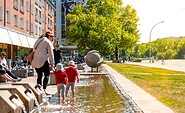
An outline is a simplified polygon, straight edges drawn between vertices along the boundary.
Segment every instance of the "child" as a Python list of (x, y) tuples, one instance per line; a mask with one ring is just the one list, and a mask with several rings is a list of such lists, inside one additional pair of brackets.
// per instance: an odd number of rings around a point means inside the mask
[(60, 98), (61, 91), (60, 93), (61, 89), (62, 91), (62, 98), (64, 102), (64, 97), (65, 85), (67, 84), (68, 80), (68, 75), (64, 72), (63, 71), (63, 65), (60, 63), (59, 62), (56, 66), (56, 70), (57, 71), (53, 70), (55, 76), (56, 82), (58, 93), (58, 97)]
[(68, 67), (65, 71), (68, 76), (68, 83), (66, 87), (66, 96), (67, 96), (69, 89), (71, 86), (72, 96), (74, 99), (75, 95), (75, 90), (74, 92), (75, 86), (75, 81), (77, 77), (77, 83), (79, 83), (78, 73), (75, 67), (75, 65), (74, 61), (70, 60), (72, 61), (69, 61), (68, 65), (69, 69)]

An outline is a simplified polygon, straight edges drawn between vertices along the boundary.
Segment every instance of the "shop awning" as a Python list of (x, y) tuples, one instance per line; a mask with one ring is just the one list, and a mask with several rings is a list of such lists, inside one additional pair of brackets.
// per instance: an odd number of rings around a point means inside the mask
[(33, 38), (27, 36), (28, 41), (29, 43), (29, 47), (32, 48), (33, 48), (35, 43), (37, 39)]
[(30, 48), (29, 45), (28, 41), (26, 36), (21, 34), (18, 34), (19, 37), (21, 42), (21, 46), (24, 47)]
[(8, 30), (9, 35), (12, 41), (12, 43), (13, 45), (22, 46), (20, 40), (20, 39), (17, 33), (12, 31)]
[(7, 30), (2, 28), (0, 28), (0, 43), (12, 44), (12, 42), (9, 35)]

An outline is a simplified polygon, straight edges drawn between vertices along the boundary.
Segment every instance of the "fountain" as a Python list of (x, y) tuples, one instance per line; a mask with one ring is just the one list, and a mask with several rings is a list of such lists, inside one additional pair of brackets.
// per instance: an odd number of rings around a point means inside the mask
[(11, 93), (7, 90), (0, 90), (0, 101), (1, 105), (0, 103), (1, 113), (22, 113), (22, 107), (21, 106), (17, 106), (13, 103), (11, 102), (9, 98), (11, 95)]
[(45, 98), (47, 105), (49, 105), (49, 103), (46, 95), (43, 89), (42, 89), (40, 84), (38, 84), (35, 86), (35, 90), (36, 88), (37, 90), (42, 92)]
[(17, 94), (12, 94), (9, 98), (11, 102), (12, 102), (16, 105), (18, 106), (21, 105), (23, 112), (23, 113), (27, 113), (26, 109), (22, 101)]
[(41, 109), (38, 101), (33, 92), (29, 87), (25, 92), (25, 94), (30, 95), (31, 93), (31, 95), (34, 99), (35, 100), (35, 104), (37, 107), (39, 113), (41, 113)]
[(15, 82), (17, 83), (13, 83), (12, 85), (16, 85), (16, 86), (20, 85), (27, 89), (30, 88), (33, 92), (37, 99), (40, 105), (43, 101), (42, 99), (43, 95), (40, 91), (39, 91), (34, 88), (35, 84), (31, 83), (23, 82)]
[(89, 51), (85, 57), (85, 62), (90, 68), (91, 66), (91, 72), (93, 72), (93, 68), (97, 68), (97, 72), (98, 72), (98, 68), (103, 62), (103, 56), (101, 59), (101, 54), (96, 50), (91, 50), (93, 51)]
[(3, 90), (7, 90), (12, 94), (17, 94), (20, 98), (24, 104), (25, 107), (27, 112), (31, 112), (29, 111), (33, 110), (34, 106), (34, 99), (33, 98), (29, 98), (24, 92), (26, 89), (22, 86), (15, 86), (1, 85), (0, 87), (0, 91)]

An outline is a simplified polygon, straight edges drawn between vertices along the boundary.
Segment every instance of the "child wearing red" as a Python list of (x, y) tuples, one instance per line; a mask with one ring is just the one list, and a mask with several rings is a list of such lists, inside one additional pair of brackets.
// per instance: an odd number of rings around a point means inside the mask
[(57, 71), (53, 70), (55, 76), (57, 88), (58, 93), (58, 97), (60, 98), (61, 92), (62, 89), (62, 96), (64, 102), (64, 96), (65, 98), (64, 94), (65, 90), (65, 85), (67, 84), (68, 80), (68, 76), (65, 72), (61, 71), (63, 70), (63, 65), (60, 63), (59, 62), (56, 66), (56, 70)]
[(75, 65), (74, 61), (71, 60), (70, 62), (69, 60), (68, 67), (65, 71), (68, 76), (68, 83), (66, 87), (66, 96), (67, 96), (69, 89), (71, 86), (72, 96), (73, 98), (75, 95), (75, 90), (74, 92), (75, 86), (75, 81), (77, 77), (77, 83), (79, 83), (78, 73), (75, 67)]

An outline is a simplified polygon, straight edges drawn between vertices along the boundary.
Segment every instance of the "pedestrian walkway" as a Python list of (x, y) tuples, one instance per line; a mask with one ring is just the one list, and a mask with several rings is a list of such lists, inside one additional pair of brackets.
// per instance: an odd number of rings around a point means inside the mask
[(125, 62), (128, 64), (134, 64), (144, 66), (150, 67), (154, 67), (166, 69), (177, 71), (181, 71), (185, 72), (185, 66), (184, 68), (185, 60), (167, 60), (163, 61), (165, 62), (165, 65), (161, 65), (161, 60), (155, 61), (153, 62), (155, 63), (149, 63), (149, 60), (146, 60), (141, 62), (135, 62), (131, 63)]
[(157, 100), (148, 93), (146, 92), (138, 86), (132, 82), (116, 71), (107, 65), (106, 64), (102, 64), (108, 72), (111, 76), (113, 76), (117, 83), (119, 83), (122, 89), (131, 97), (141, 110), (145, 113), (174, 113), (174, 111), (167, 107), (163, 104)]

